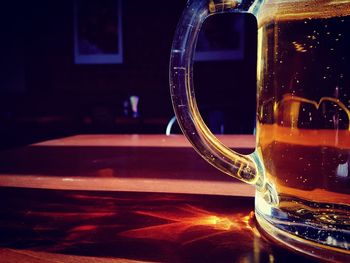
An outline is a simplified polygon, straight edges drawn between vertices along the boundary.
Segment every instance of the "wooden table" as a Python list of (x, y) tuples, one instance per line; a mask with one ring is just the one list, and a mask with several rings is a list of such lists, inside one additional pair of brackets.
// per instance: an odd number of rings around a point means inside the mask
[[(24, 148), (0, 152), (0, 157), (2, 161), (0, 165), (0, 186), (8, 186), (51, 189), (89, 190), (108, 191), (128, 191), (182, 193), (211, 194), (253, 196), (254, 192), (253, 187), (244, 184), (223, 174), (209, 165), (197, 155), (188, 142), (183, 136), (175, 135), (170, 136), (156, 135), (80, 135), (60, 139), (47, 141), (31, 145)], [(243, 153), (250, 153), (254, 146), (254, 137), (247, 135), (222, 136), (223, 142)]]
[[(200, 158), (182, 136), (142, 135), (80, 135), (71, 137), (43, 142), (12, 150), (0, 152), (0, 233), (0, 262), (296, 262), (309, 262), (313, 260), (291, 252), (272, 243), (258, 232), (254, 217), (254, 187), (239, 182), (217, 171)], [(229, 146), (243, 153), (250, 153), (254, 146), (254, 136), (222, 136), (220, 139)]]

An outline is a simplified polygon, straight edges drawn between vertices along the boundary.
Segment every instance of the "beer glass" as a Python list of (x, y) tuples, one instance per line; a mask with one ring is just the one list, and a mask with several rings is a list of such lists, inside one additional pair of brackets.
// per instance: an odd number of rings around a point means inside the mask
[[(329, 260), (350, 262), (350, 62), (350, 0), (339, 1), (335, 0), (193, 0), (188, 2), (177, 28), (172, 46), (170, 66), (170, 85), (173, 107), (183, 132), (196, 150), (202, 157), (221, 171), (256, 187), (255, 206), (257, 221), (261, 228), (270, 238), (296, 250), (310, 255)], [(192, 74), (193, 56), (199, 31), (203, 22), (207, 17), (227, 12), (251, 13), (256, 17), (258, 26), (257, 79), (256, 148), (253, 154), (247, 155), (238, 154), (224, 145), (212, 134), (203, 121), (197, 108), (194, 91)]]

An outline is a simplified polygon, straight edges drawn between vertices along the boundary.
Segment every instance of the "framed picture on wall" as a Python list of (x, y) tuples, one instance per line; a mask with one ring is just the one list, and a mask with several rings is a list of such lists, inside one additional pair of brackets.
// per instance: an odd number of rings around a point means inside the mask
[(76, 64), (117, 64), (123, 62), (122, 15), (122, 0), (74, 0), (74, 60)]
[(194, 60), (197, 61), (240, 60), (244, 58), (244, 16), (231, 13), (226, 13), (228, 14), (215, 15), (208, 18), (204, 23), (199, 34)]

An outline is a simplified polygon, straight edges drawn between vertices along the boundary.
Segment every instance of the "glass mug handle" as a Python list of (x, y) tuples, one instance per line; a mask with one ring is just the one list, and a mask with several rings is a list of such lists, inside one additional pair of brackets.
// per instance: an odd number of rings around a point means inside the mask
[(256, 152), (249, 155), (242, 155), (232, 150), (219, 141), (211, 132), (204, 122), (200, 114), (196, 103), (192, 76), (193, 72), (193, 58), (197, 40), (200, 29), (205, 19), (211, 15), (226, 12), (245, 12), (250, 6), (253, 1), (224, 0), (193, 0), (188, 3), (175, 32), (170, 61), (170, 88), (174, 110), (183, 133), (192, 144), (196, 151), (207, 161), (215, 167), (225, 173), (233, 177), (250, 184), (255, 184), (259, 190), (263, 187), (263, 169)]

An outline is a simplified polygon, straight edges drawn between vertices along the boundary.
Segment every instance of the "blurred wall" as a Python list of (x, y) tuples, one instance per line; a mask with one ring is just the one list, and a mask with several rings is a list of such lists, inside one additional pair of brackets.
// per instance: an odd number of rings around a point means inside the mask
[[(36, 131), (20, 133), (19, 129), (25, 129), (32, 126), (18, 126), (18, 120), (29, 120), (39, 116), (68, 116), (76, 122), (60, 128), (56, 135), (66, 135), (85, 132), (78, 124), (82, 119), (100, 105), (111, 109), (115, 115), (121, 114), (123, 100), (133, 94), (140, 96), (140, 110), (143, 117), (153, 117), (171, 118), (173, 114), (170, 99), (168, 84), (168, 67), (171, 44), (176, 25), (186, 1), (182, 0), (152, 1), (124, 0), (122, 9), (123, 23), (124, 64), (110, 65), (74, 65), (73, 42), (73, 0), (56, 0), (18, 1), (14, 0), (2, 4), (3, 14), (0, 19), (2, 36), (1, 41), (2, 58), (0, 62), (0, 119), (1, 125), (0, 132), (3, 137), (9, 136), (14, 140), (18, 140), (27, 134), (27, 141), (35, 135)], [(256, 30), (254, 22), (251, 18), (247, 24), (250, 33), (246, 35), (245, 61), (207, 62), (195, 63), (195, 82), (198, 87), (198, 94), (199, 105), (204, 108), (219, 108), (232, 113), (232, 123), (239, 121), (242, 125), (228, 124), (227, 132), (249, 133), (252, 129), (255, 107), (255, 52)], [(50, 130), (42, 130), (43, 134), (54, 133), (55, 127)]]

